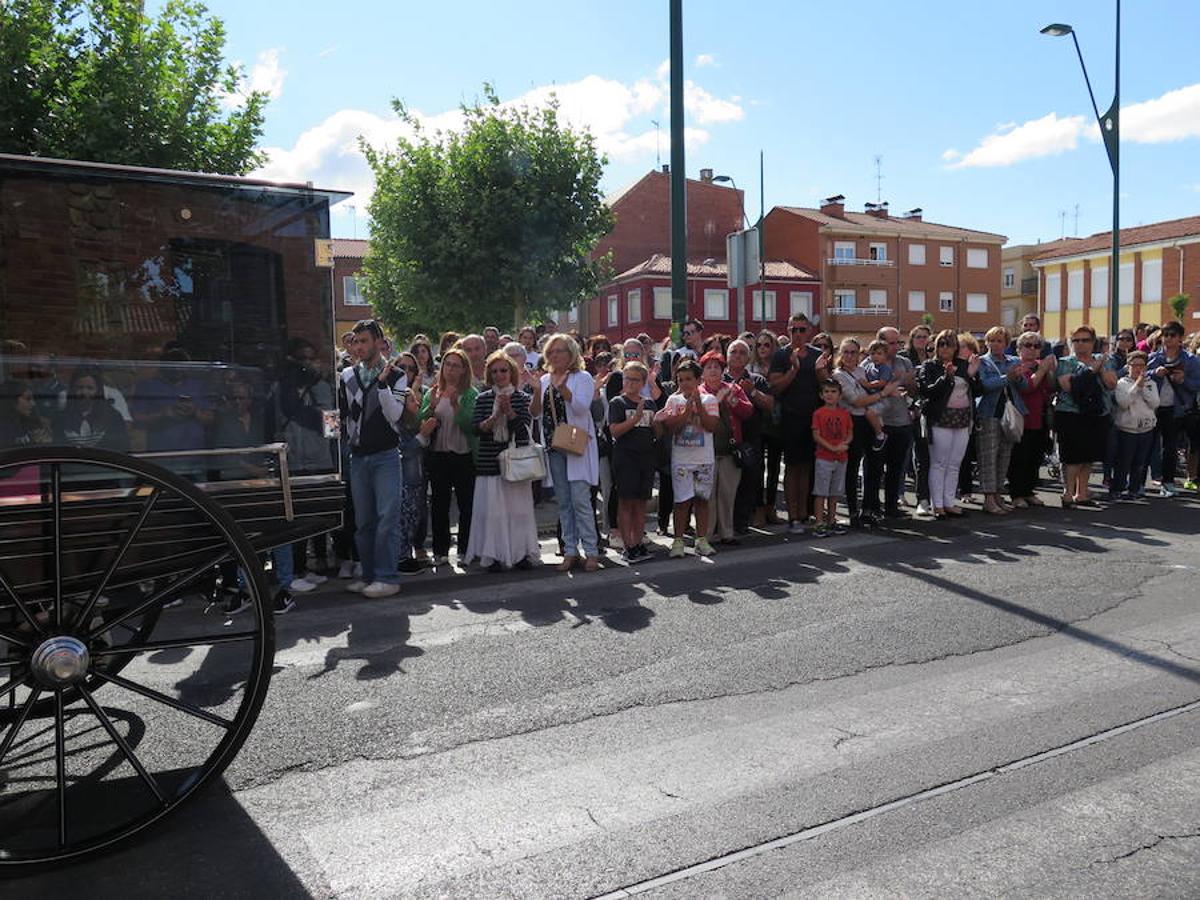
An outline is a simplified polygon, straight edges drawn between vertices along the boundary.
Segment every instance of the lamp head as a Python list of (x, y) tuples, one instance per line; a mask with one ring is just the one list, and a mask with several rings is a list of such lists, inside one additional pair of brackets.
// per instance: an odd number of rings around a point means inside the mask
[(1072, 33), (1073, 29), (1071, 25), (1060, 23), (1052, 23), (1040, 29), (1040, 33), (1046, 35), (1059, 37), (1068, 35)]

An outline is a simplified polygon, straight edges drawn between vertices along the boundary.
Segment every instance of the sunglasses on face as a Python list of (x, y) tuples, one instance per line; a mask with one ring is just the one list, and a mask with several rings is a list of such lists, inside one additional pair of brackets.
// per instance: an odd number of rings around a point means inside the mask
[(1094, 340), (1089, 337), (1082, 337), (1078, 338), (1071, 338), (1071, 344), (1082, 343), (1090, 343)]
[(1024, 349), (1040, 349), (1041, 345), (1038, 343), (1026, 342), (1019, 345)]
[(798, 333), (802, 334), (807, 332), (809, 328), (803, 327), (792, 327), (788, 329), (792, 333)]

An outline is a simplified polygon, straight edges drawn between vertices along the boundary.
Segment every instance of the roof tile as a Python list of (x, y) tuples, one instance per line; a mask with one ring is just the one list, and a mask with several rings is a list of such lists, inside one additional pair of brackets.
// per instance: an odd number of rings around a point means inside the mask
[[(1120, 244), (1122, 248), (1130, 248), (1138, 245), (1154, 243), (1190, 236), (1200, 235), (1200, 216), (1193, 216), (1145, 225), (1120, 229)], [(1072, 241), (1064, 245), (1052, 248), (1032, 258), (1038, 261), (1062, 257), (1071, 257), (1111, 248), (1112, 230)]]

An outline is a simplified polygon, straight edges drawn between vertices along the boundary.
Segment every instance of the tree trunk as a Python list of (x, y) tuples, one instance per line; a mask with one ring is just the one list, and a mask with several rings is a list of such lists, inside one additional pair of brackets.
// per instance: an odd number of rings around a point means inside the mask
[(514, 300), (513, 327), (514, 338), (518, 330), (527, 323), (527, 312), (528, 308), (526, 299), (524, 295), (518, 295)]

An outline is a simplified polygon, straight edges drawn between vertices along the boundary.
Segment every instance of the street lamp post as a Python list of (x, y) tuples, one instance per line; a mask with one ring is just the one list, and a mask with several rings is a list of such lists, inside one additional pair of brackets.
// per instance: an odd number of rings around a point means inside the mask
[[(745, 321), (744, 294), (745, 288), (740, 282), (737, 291), (737, 313), (735, 319), (738, 336), (745, 331)], [(735, 191), (739, 190), (732, 176), (724, 175), (717, 175), (711, 180), (716, 183), (729, 183)], [(749, 226), (748, 217), (745, 211), (744, 194), (740, 198), (743, 225)], [(765, 304), (765, 285), (760, 285), (763, 295)], [(732, 261), (727, 259), (726, 263), (728, 268), (733, 265)], [(746, 280), (743, 275), (742, 281)]]
[(1120, 0), (1116, 0), (1115, 66), (1113, 102), (1104, 115), (1100, 115), (1076, 34), (1072, 26), (1060, 23), (1049, 24), (1040, 30), (1042, 34), (1058, 37), (1070, 35), (1074, 43), (1111, 167), (1113, 178), (1112, 200), (1113, 204), (1112, 243), (1110, 270), (1110, 304), (1109, 337), (1111, 346), (1115, 346), (1115, 338), (1119, 331), (1119, 264), (1120, 260), (1119, 213), (1119, 149), (1120, 59)]

